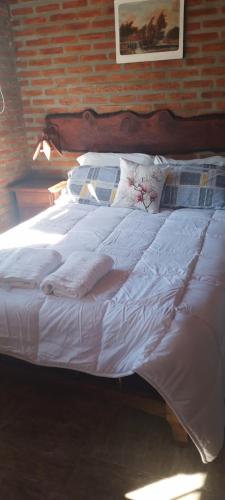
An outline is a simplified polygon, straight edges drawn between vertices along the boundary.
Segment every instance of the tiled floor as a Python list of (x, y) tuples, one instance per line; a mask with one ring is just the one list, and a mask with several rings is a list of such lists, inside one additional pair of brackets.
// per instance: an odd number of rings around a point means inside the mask
[(195, 500), (225, 500), (225, 447), (216, 461), (206, 466), (202, 464), (198, 453), (191, 443), (185, 448), (179, 448), (173, 441), (169, 427), (162, 419), (150, 416), (140, 411), (104, 402), (89, 392), (83, 393), (78, 387), (72, 373), (37, 368), (28, 366), (21, 370), (21, 366), (0, 362), (0, 500), (118, 500), (126, 498), (137, 500), (166, 500), (170, 499)]

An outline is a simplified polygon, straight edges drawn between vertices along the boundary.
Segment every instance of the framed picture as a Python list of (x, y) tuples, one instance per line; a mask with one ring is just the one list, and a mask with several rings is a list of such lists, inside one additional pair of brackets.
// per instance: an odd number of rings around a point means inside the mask
[(183, 33), (184, 11), (184, 0), (114, 0), (115, 14), (116, 48), (116, 59), (117, 63), (122, 63), (176, 59), (183, 57)]

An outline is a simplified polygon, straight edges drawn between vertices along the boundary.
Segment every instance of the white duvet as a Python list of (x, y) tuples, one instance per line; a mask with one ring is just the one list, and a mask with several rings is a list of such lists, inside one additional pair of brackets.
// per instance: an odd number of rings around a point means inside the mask
[(21, 358), (42, 365), (63, 367), (109, 377), (121, 377), (136, 372), (158, 390), (172, 408), (198, 448), (203, 462), (207, 463), (216, 457), (223, 443), (224, 422), (225, 302), (225, 211), (220, 211), (181, 209), (152, 215), (139, 210), (89, 206), (70, 203), (53, 207), (0, 237), (0, 259), (4, 257), (10, 248), (14, 249), (22, 246), (51, 247), (59, 251), (65, 260), (74, 250), (97, 251), (111, 256), (114, 261), (114, 268), (108, 275), (101, 279), (87, 296), (79, 300), (44, 295), (39, 289), (34, 290), (14, 289), (10, 291), (0, 289), (0, 352)]

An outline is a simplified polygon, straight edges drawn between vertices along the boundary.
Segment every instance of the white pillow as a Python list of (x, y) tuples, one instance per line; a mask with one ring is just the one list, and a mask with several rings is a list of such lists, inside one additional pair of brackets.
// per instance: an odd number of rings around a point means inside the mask
[(153, 164), (148, 166), (125, 160), (126, 159), (121, 158), (120, 163), (120, 169), (121, 171), (120, 180), (115, 198), (112, 204), (113, 207), (124, 207), (128, 208), (131, 207), (145, 210), (150, 213), (157, 213), (159, 210), (160, 200), (165, 180), (167, 173), (167, 169), (162, 169), (158, 166)]
[(213, 156), (205, 158), (201, 158), (182, 160), (177, 159), (167, 158), (161, 155), (156, 155), (154, 158), (154, 164), (162, 165), (165, 164), (169, 165), (168, 164), (176, 166), (181, 165), (187, 165), (196, 164), (194, 165), (210, 164), (220, 166), (225, 166), (225, 156)]
[(129, 160), (140, 163), (144, 165), (148, 165), (152, 164), (154, 157), (146, 154), (138, 153), (132, 153), (128, 154), (124, 153), (105, 153), (91, 152), (87, 152), (77, 158), (77, 162), (82, 166), (86, 165), (99, 167), (110, 166), (118, 166), (119, 168), (120, 162), (120, 158), (122, 157)]

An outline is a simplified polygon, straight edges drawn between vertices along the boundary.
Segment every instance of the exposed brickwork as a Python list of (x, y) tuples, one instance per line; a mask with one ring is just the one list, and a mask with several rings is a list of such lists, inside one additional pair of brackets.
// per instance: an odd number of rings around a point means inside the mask
[[(16, 74), (14, 56), (8, 10), (6, 2), (1, 1), (0, 10), (0, 83), (5, 99), (5, 112), (0, 115), (0, 233), (14, 223), (14, 213), (12, 200), (6, 188), (8, 183), (22, 176), (28, 167), (26, 156), (27, 149), (23, 119), (21, 99)], [(2, 110), (2, 99), (0, 96), (0, 110)]]
[[(85, 108), (90, 107), (102, 112), (129, 108), (137, 111), (146, 112), (160, 108), (169, 108), (184, 116), (225, 110), (225, 13), (224, 0), (187, 0), (185, 16), (185, 56), (183, 60), (176, 60), (117, 65), (115, 59), (114, 4), (113, 0), (10, 0), (13, 31), (17, 50), (17, 63), (18, 77), (21, 84), (24, 112), (28, 141), (32, 149), (46, 113), (53, 112), (79, 111)], [(65, 155), (64, 162), (54, 156), (54, 162), (49, 163), (47, 168), (54, 168), (58, 165), (67, 168), (74, 163), (73, 155)]]

